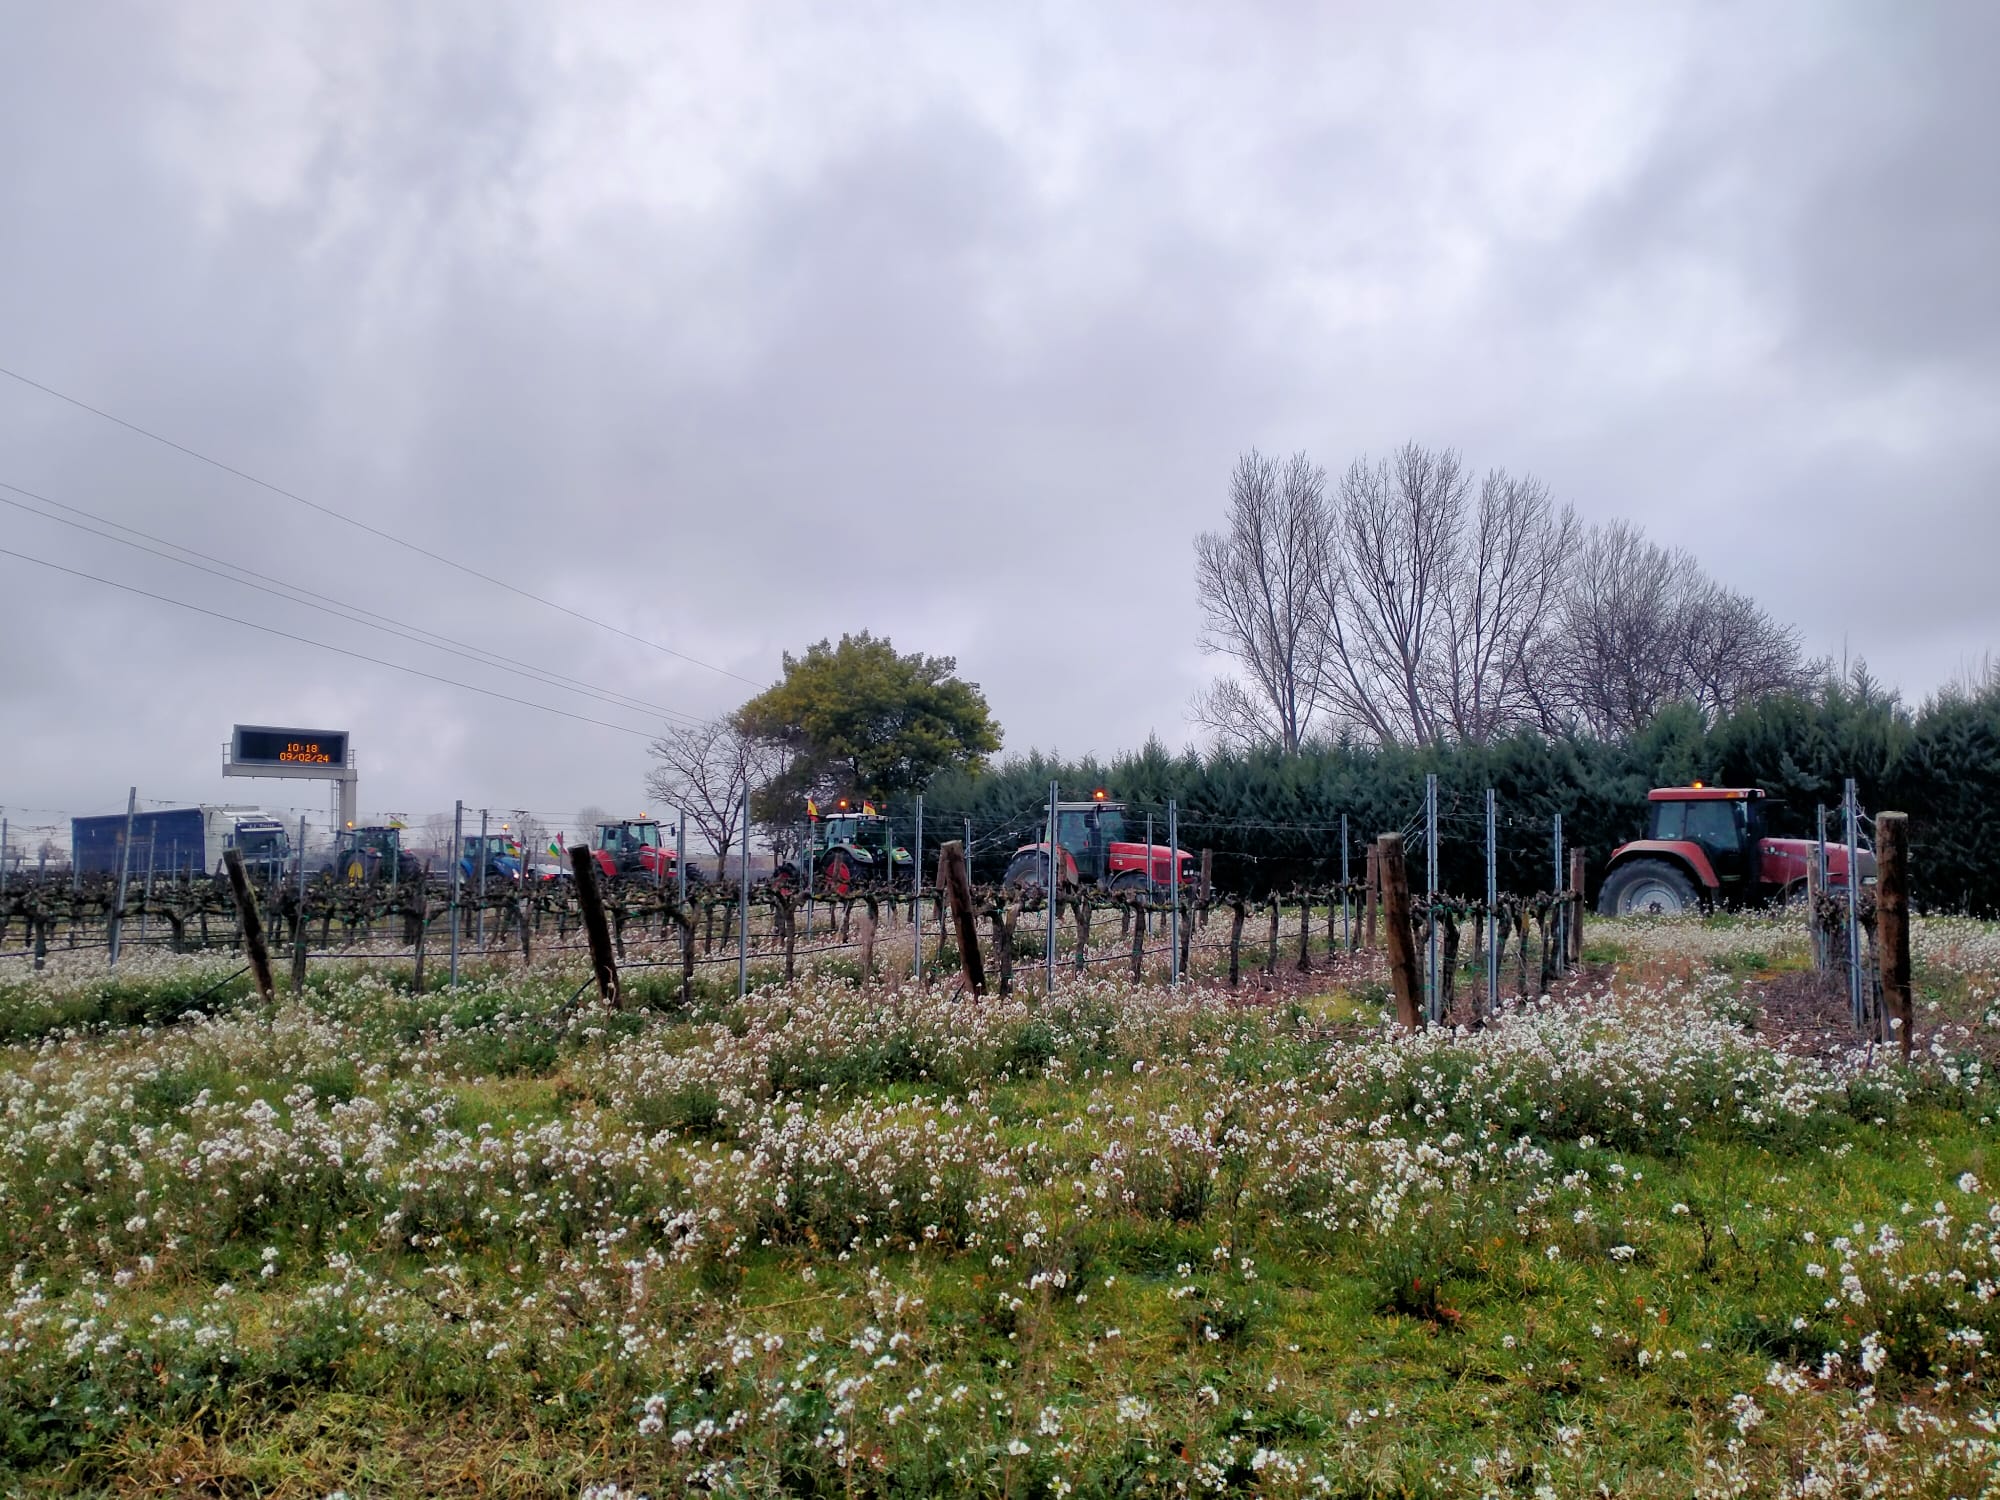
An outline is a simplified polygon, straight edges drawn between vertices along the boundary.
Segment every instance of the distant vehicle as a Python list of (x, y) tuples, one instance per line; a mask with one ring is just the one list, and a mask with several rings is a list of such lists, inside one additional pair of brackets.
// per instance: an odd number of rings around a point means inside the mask
[[(1690, 786), (1658, 788), (1649, 792), (1647, 836), (1612, 851), (1597, 908), (1606, 916), (1681, 914), (1712, 906), (1745, 907), (1804, 896), (1808, 870), (1817, 856), (1815, 839), (1769, 837), (1765, 831), (1764, 806), (1768, 794), (1758, 788), (1714, 788), (1698, 782)], [(1827, 880), (1829, 889), (1844, 889), (1849, 881), (1846, 846), (1828, 841)], [(1875, 854), (1864, 848), (1858, 852), (1859, 877), (1865, 885), (1876, 877)]]
[(337, 879), (353, 883), (376, 880), (401, 881), (417, 878), (422, 868), (416, 856), (402, 846), (403, 825), (399, 823), (351, 826), (340, 833), (331, 867)]
[[(1184, 886), (1195, 879), (1194, 857), (1187, 851), (1129, 840), (1123, 802), (1111, 801), (1101, 789), (1087, 802), (1057, 802), (1057, 841), (1061, 857), (1056, 877), (1060, 886), (1091, 885), (1117, 892), (1135, 893), (1152, 888), (1171, 889), (1177, 878)], [(1019, 848), (1002, 876), (1005, 885), (1047, 889), (1050, 861), (1047, 840)]]
[[(865, 801), (860, 811), (852, 810), (848, 801), (842, 798), (827, 817), (813, 819), (810, 838), (810, 854), (818, 892), (844, 896), (862, 886), (879, 882), (901, 882), (912, 870), (911, 851), (895, 843), (891, 823)], [(798, 888), (802, 881), (799, 865), (786, 861), (773, 872), (774, 883), (787, 888)]]
[(496, 882), (511, 881), (517, 882), (521, 879), (523, 848), (509, 833), (464, 836), (459, 863), (459, 873), (463, 881), (476, 884), (483, 866), (489, 886)]
[(598, 824), (590, 836), (589, 846), (601, 877), (606, 880), (638, 879), (662, 883), (676, 879), (676, 851), (665, 843), (663, 827), (656, 819), (643, 818), (612, 820)]
[[(132, 817), (128, 874), (144, 875), (149, 863), (156, 876), (193, 870), (215, 877), (224, 874), (224, 852), (237, 848), (252, 879), (261, 882), (276, 878), (285, 871), (293, 852), (284, 822), (252, 806), (214, 805), (140, 812)], [(127, 821), (123, 813), (72, 819), (72, 851), (77, 871), (82, 875), (118, 874)]]

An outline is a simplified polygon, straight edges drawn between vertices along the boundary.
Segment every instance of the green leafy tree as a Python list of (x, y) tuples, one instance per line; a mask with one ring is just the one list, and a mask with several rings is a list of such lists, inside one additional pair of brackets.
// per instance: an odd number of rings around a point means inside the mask
[(1000, 731), (978, 686), (957, 676), (955, 658), (896, 653), (890, 641), (864, 632), (843, 636), (837, 646), (824, 639), (797, 656), (786, 653), (782, 679), (738, 709), (735, 721), (744, 735), (785, 753), (788, 766), (753, 803), (753, 815), (769, 818), (785, 810), (797, 817), (803, 797), (851, 794), (884, 800), (919, 792), (942, 771), (977, 772), (1000, 746)]

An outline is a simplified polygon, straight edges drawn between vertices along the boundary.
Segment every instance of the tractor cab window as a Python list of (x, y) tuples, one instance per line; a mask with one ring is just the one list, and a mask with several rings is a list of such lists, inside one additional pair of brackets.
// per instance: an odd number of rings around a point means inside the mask
[(1096, 821), (1089, 810), (1059, 811), (1057, 815), (1058, 841), (1063, 848), (1072, 850), (1090, 847), (1095, 833), (1094, 825)]
[(1105, 844), (1122, 841), (1126, 838), (1125, 820), (1122, 810), (1110, 807), (1101, 807), (1094, 810), (1100, 838)]
[(630, 830), (634, 847), (657, 848), (660, 843), (660, 828), (658, 824), (648, 823), (635, 826)]
[(1685, 802), (1686, 816), (1684, 838), (1712, 851), (1738, 849), (1743, 842), (1742, 802), (1715, 800)]
[(851, 816), (841, 816), (823, 820), (825, 842), (829, 845), (840, 844), (851, 844), (856, 842), (858, 833), (858, 819)]

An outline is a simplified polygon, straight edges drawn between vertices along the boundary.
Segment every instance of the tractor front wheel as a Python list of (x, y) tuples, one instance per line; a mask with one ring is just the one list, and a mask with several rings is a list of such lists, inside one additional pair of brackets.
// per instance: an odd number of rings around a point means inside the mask
[(1701, 910), (1701, 896), (1695, 884), (1679, 866), (1661, 859), (1635, 859), (1616, 867), (1606, 879), (1597, 905), (1601, 916), (1667, 916), (1693, 914)]

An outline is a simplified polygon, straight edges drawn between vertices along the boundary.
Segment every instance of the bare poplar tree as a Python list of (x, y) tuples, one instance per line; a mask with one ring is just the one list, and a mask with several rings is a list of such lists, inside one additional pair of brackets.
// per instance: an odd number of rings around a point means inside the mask
[(723, 718), (692, 726), (671, 728), (648, 748), (657, 763), (647, 774), (645, 785), (651, 797), (680, 809), (682, 815), (701, 835), (715, 855), (720, 874), (741, 831), (746, 801), (763, 779), (763, 750), (737, 730), (732, 719)]
[(1333, 697), (1343, 716), (1384, 742), (1436, 743), (1449, 728), (1430, 689), (1437, 676), (1437, 659), (1451, 629), (1447, 604), (1459, 563), (1471, 477), (1454, 450), (1430, 450), (1411, 442), (1375, 466), (1357, 458), (1342, 478), (1327, 566), (1319, 573)]
[(1444, 621), (1431, 693), (1451, 738), (1480, 744), (1526, 726), (1552, 727), (1536, 692), (1551, 664), (1549, 647), (1578, 529), (1572, 508), (1555, 509), (1545, 486), (1531, 476), (1515, 477), (1495, 469), (1483, 481), (1470, 526), (1450, 572), (1444, 596)]
[(1327, 698), (1327, 667), (1318, 601), (1331, 541), (1324, 472), (1301, 451), (1282, 464), (1253, 450), (1239, 459), (1231, 478), (1227, 530), (1203, 533), (1195, 542), (1197, 590), (1204, 616), (1203, 650), (1232, 657), (1242, 675), (1224, 678), (1196, 697), (1196, 719), (1235, 743), (1273, 742), (1294, 753), (1310, 734)]
[(1621, 522), (1592, 529), (1578, 550), (1574, 573), (1562, 600), (1559, 659), (1563, 668), (1553, 681), (1557, 710), (1579, 729), (1611, 739), (1635, 733), (1671, 702), (1691, 702), (1710, 715), (1723, 714), (1767, 694), (1808, 689), (1812, 669), (1801, 660), (1796, 631), (1778, 624), (1751, 599), (1710, 579), (1690, 554), (1649, 542), (1637, 527)]

